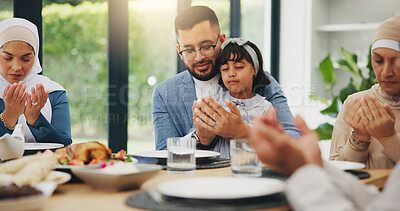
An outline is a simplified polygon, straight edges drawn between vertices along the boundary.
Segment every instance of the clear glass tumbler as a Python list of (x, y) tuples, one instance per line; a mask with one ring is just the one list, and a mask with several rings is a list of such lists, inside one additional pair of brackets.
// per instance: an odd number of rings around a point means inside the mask
[(254, 149), (250, 144), (247, 139), (231, 139), (230, 144), (231, 166), (233, 176), (244, 177), (258, 177), (262, 176), (262, 166), (260, 161)]
[(167, 159), (167, 169), (169, 173), (194, 173), (196, 166), (195, 149), (196, 151), (196, 140), (192, 138), (172, 137), (167, 139), (168, 158)]

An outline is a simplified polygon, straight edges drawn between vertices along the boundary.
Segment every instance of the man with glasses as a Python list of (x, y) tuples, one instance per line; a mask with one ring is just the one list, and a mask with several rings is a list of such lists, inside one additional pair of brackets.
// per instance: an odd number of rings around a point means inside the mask
[[(210, 8), (203, 6), (193, 6), (182, 11), (175, 19), (175, 30), (178, 42), (176, 48), (185, 64), (187, 70), (163, 81), (155, 87), (153, 95), (152, 110), (157, 150), (166, 149), (166, 138), (173, 137), (193, 136), (197, 141), (197, 147), (201, 149), (220, 151), (221, 149), (216, 146), (218, 142), (226, 141), (222, 138), (248, 138), (250, 127), (242, 119), (239, 111), (233, 103), (229, 103), (230, 112), (226, 111), (211, 98), (207, 101), (195, 100), (202, 97), (209, 96), (219, 93), (222, 89), (218, 82), (220, 75), (215, 63), (221, 49), (221, 45), (226, 39), (226, 35), (220, 32), (218, 20), (214, 12)], [(271, 83), (258, 93), (266, 98), (277, 109), (280, 122), (284, 125), (286, 131), (293, 136), (299, 136), (298, 130), (293, 123), (293, 118), (282, 91), (278, 83), (267, 73)], [(216, 115), (224, 121), (216, 121)]]

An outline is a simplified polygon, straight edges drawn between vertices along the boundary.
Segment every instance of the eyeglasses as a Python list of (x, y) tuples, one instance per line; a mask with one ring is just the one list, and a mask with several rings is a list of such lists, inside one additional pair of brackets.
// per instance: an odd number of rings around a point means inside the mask
[(221, 34), (218, 34), (217, 40), (214, 45), (208, 45), (201, 47), (198, 49), (186, 49), (179, 52), (179, 54), (183, 56), (185, 60), (191, 61), (189, 60), (194, 60), (196, 56), (196, 51), (199, 51), (201, 55), (206, 56), (204, 57), (209, 57), (214, 55), (215, 51), (214, 51), (219, 39), (219, 35)]

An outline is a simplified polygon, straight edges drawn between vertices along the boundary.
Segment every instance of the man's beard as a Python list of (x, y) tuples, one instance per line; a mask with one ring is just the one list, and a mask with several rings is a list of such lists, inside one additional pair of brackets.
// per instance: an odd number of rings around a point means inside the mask
[[(213, 78), (219, 71), (217, 67), (213, 64), (211, 60), (207, 60), (205, 61), (199, 62), (192, 65), (192, 67), (189, 67), (185, 62), (185, 65), (188, 70), (191, 74), (192, 76), (199, 80), (203, 81), (207, 81)], [(194, 69), (195, 69), (196, 65), (200, 63), (207, 63), (211, 64), (211, 70), (208, 74), (204, 75), (196, 73)]]

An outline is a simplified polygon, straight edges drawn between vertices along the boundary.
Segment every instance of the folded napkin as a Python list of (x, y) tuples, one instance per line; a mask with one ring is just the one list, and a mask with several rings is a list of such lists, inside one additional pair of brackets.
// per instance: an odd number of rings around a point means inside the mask
[(24, 129), (22, 124), (17, 124), (12, 134), (11, 135), (7, 133), (0, 137), (0, 160), (4, 161), (5, 160), (13, 159), (22, 157), (24, 152), (24, 145), (25, 141), (24, 134)]

